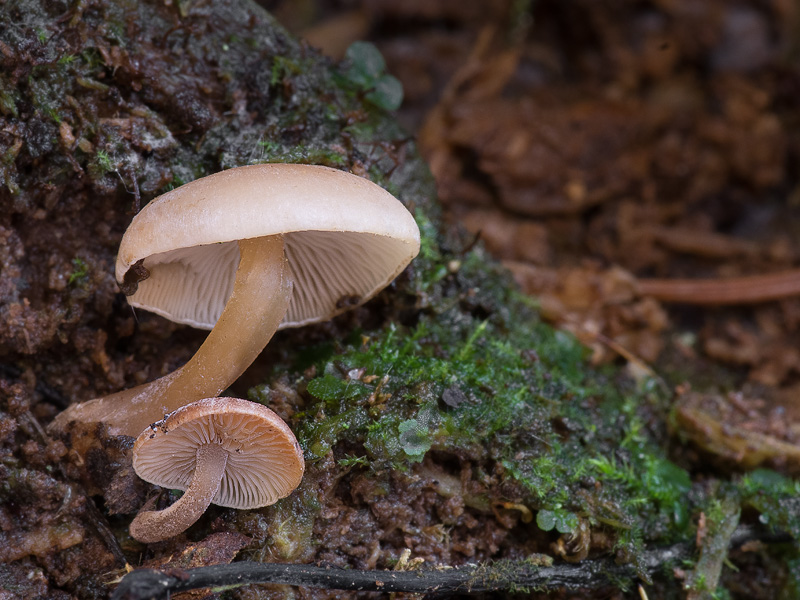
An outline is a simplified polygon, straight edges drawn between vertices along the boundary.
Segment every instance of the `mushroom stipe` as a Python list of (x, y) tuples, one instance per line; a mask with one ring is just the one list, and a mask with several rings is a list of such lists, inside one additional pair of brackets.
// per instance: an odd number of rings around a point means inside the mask
[(408, 209), (380, 186), (352, 174), (316, 165), (266, 164), (235, 168), (193, 181), (154, 199), (135, 216), (122, 240), (116, 266), (116, 278), (124, 292), (133, 292), (128, 301), (133, 307), (148, 309), (174, 321), (212, 330), (195, 356), (177, 371), (140, 386), (69, 407), (52, 422), (50, 430), (65, 431), (72, 421), (105, 422), (111, 435), (137, 436), (150, 424), (189, 402), (219, 395), (237, 379), (264, 348), (277, 329), (327, 320), (370, 299), (393, 280), (419, 252), (420, 232)]
[(56, 418), (50, 427), (63, 429), (73, 420), (89, 422), (100, 421), (106, 423), (111, 434), (135, 437), (150, 424), (189, 402), (203, 398), (217, 396), (234, 382), (255, 359), (277, 329), (291, 298), (292, 285), (287, 275), (281, 235), (239, 241), (240, 258), (232, 293), (215, 327), (189, 362), (172, 373), (145, 384), (70, 407)]

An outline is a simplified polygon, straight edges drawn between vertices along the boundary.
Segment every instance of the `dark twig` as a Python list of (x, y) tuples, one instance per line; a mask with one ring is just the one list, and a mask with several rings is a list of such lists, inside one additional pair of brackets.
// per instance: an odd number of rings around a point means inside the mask
[(591, 572), (576, 565), (561, 565), (554, 567), (538, 567), (521, 563), (499, 563), (488, 566), (469, 565), (457, 568), (404, 571), (364, 571), (311, 565), (239, 562), (226, 565), (217, 565), (166, 574), (150, 569), (137, 570), (125, 576), (113, 595), (111, 600), (161, 600), (174, 593), (205, 587), (215, 588), (261, 583), (285, 584), (339, 590), (425, 593), (440, 592), (481, 592), (523, 587), (584, 587), (594, 578)]
[[(654, 573), (667, 565), (691, 556), (694, 547), (689, 544), (676, 545), (644, 552), (639, 567), (642, 571), (638, 572), (632, 565), (618, 565), (611, 558), (586, 560), (576, 564), (561, 564), (550, 566), (538, 566), (528, 561), (501, 561), (486, 565), (467, 565), (456, 568), (438, 568), (407, 571), (365, 571), (313, 565), (242, 562), (183, 570), (172, 569), (167, 573), (149, 569), (139, 569), (125, 576), (112, 596), (112, 600), (162, 600), (175, 593), (201, 588), (225, 588), (260, 583), (284, 584), (339, 590), (425, 593), (474, 593), (525, 588), (548, 589), (566, 589), (593, 588)], [(790, 536), (773, 534), (747, 527), (739, 527), (731, 538), (732, 547), (756, 539), (777, 543), (791, 541)]]

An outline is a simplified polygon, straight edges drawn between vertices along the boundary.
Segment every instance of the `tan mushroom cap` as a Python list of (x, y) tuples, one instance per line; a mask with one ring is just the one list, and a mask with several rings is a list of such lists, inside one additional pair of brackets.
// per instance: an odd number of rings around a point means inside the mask
[(141, 259), (151, 275), (128, 300), (134, 306), (153, 311), (174, 321), (208, 329), (213, 328), (231, 292), (239, 257), (237, 240), (277, 235), (283, 236), (294, 292), (280, 329), (325, 320), (372, 297), (398, 275), (419, 251), (419, 230), (411, 214), (396, 198), (379, 186), (356, 175), (321, 166), (285, 164), (266, 164), (234, 168), (190, 182), (153, 200), (136, 215), (122, 239), (116, 265), (116, 277), (120, 284), (129, 268)]
[(269, 505), (288, 495), (300, 484), (304, 471), (303, 455), (294, 435), (284, 421), (271, 410), (255, 402), (233, 398), (217, 397), (204, 399), (178, 409), (162, 421), (144, 430), (134, 443), (133, 458), (134, 471), (144, 480), (166, 488), (186, 490), (192, 479), (198, 447), (204, 444), (218, 444), (228, 451), (227, 465), (218, 492), (210, 502), (220, 506), (241, 509), (255, 508)]

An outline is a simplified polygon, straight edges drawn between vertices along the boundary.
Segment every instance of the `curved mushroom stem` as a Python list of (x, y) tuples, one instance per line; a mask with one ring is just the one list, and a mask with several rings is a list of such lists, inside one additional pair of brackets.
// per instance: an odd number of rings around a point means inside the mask
[(170, 374), (145, 384), (107, 396), (71, 406), (57, 417), (50, 426), (51, 430), (65, 430), (68, 424), (75, 420), (85, 422), (105, 422), (111, 435), (138, 436), (147, 426), (184, 405), (203, 398), (217, 396), (235, 381), (255, 359), (275, 333), (287, 310), (292, 294), (292, 284), (284, 252), (284, 244), (281, 235), (239, 241), (240, 258), (232, 293), (218, 321), (200, 348), (188, 363)]
[(170, 538), (184, 531), (198, 520), (206, 510), (218, 491), (226, 468), (228, 453), (221, 445), (214, 443), (200, 445), (196, 454), (196, 466), (189, 486), (181, 498), (163, 511), (141, 511), (130, 524), (130, 533), (133, 538), (144, 543), (151, 543)]

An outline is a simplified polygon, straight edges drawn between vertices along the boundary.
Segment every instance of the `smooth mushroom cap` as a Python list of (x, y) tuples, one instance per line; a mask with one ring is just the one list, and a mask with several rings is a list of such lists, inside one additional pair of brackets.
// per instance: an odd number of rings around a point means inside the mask
[(355, 175), (319, 165), (267, 164), (234, 168), (190, 182), (153, 200), (133, 220), (121, 242), (116, 267), (116, 279), (122, 284), (128, 271), (140, 262), (150, 274), (128, 300), (133, 306), (153, 311), (174, 321), (211, 330), (220, 315), (232, 289), (239, 253), (236, 240), (282, 234), (294, 292), (280, 329), (326, 320), (369, 299), (395, 278), (419, 251), (420, 235), (414, 218), (398, 200), (378, 185)]
[(410, 213), (391, 194), (367, 180), (347, 173), (319, 166), (274, 164), (235, 168), (191, 182), (153, 200), (134, 217), (121, 242), (116, 269), (117, 278), (133, 306), (148, 309), (173, 320), (213, 330), (193, 359), (176, 371), (149, 383), (70, 407), (54, 420), (50, 429), (62, 432), (73, 420), (106, 422), (110, 434), (136, 436), (149, 424), (185, 404), (222, 393), (249, 366), (279, 328), (326, 320), (367, 300), (399, 274), (420, 249), (419, 229)]
[(300, 484), (304, 470), (303, 455), (294, 435), (284, 421), (271, 410), (255, 402), (233, 398), (217, 397), (203, 399), (178, 409), (162, 421), (145, 429), (136, 440), (133, 451), (133, 467), (137, 474), (146, 481), (166, 488), (186, 490), (191, 482), (198, 450), (203, 445), (217, 445), (227, 452), (227, 464), (218, 490), (210, 501), (220, 506), (245, 509), (267, 506), (288, 495)]

